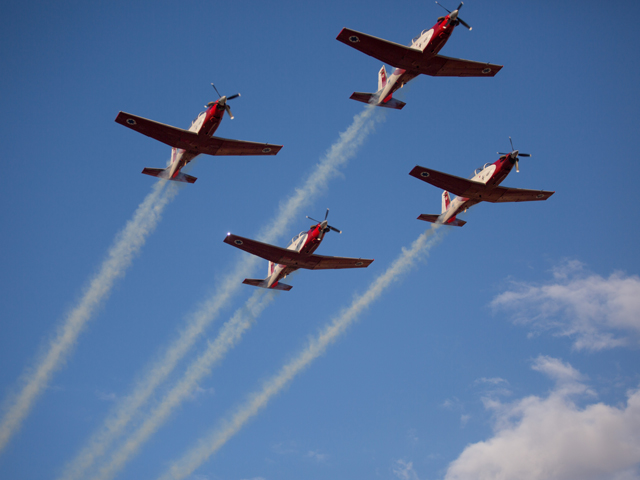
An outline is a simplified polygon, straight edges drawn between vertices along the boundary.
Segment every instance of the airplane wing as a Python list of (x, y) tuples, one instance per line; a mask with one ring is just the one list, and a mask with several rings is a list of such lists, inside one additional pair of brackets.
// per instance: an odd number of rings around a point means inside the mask
[(508, 202), (537, 201), (547, 200), (552, 195), (556, 192), (552, 191), (532, 190), (504, 187), (497, 186), (494, 190), (496, 192), (496, 196), (502, 194), (494, 200), (489, 200), (497, 203)]
[(317, 270), (322, 269), (334, 269), (357, 268), (366, 268), (375, 260), (371, 259), (366, 259), (343, 257), (324, 256), (314, 254), (309, 255), (319, 262), (311, 269)]
[(276, 155), (283, 146), (264, 143), (251, 142), (227, 139), (216, 137), (201, 136), (193, 132), (164, 124), (124, 112), (120, 112), (114, 121), (118, 123), (140, 133), (173, 147), (210, 155)]
[(395, 67), (432, 76), (450, 76), (463, 77), (494, 76), (503, 66), (454, 58), (439, 55), (427, 56), (419, 49), (405, 46), (346, 28), (344, 27), (336, 39), (366, 54)]
[(495, 203), (546, 200), (555, 192), (544, 191), (540, 190), (531, 190), (503, 187), (499, 186), (493, 187), (488, 187), (482, 183), (419, 166), (415, 166), (410, 173), (414, 177), (450, 192), (458, 196)]
[(224, 242), (247, 252), (275, 263), (297, 268), (315, 269), (365, 268), (374, 261), (372, 260), (342, 257), (333, 257), (317, 255), (313, 254), (307, 255), (291, 250), (271, 245), (235, 235), (230, 234), (225, 237)]
[(251, 155), (274, 155), (278, 153), (283, 145), (277, 145), (228, 139), (216, 137), (206, 137), (200, 149), (201, 153), (212, 155), (226, 155), (230, 156)]
[(421, 50), (405, 46), (346, 28), (343, 28), (336, 39), (347, 45), (394, 67), (409, 70), (415, 70), (418, 65), (420, 65), (423, 59), (423, 53)]
[(437, 55), (428, 59), (428, 62), (418, 68), (418, 71), (423, 74), (434, 76), (467, 77), (493, 77), (501, 70), (502, 66), (493, 64), (446, 57), (446, 56)]
[(474, 198), (488, 189), (485, 184), (441, 172), (423, 167), (417, 165), (410, 173), (410, 175), (456, 195), (467, 198)]
[(178, 128), (157, 122), (141, 117), (124, 112), (120, 112), (114, 121), (119, 124), (173, 147), (184, 149), (188, 149), (190, 145), (189, 139), (195, 134), (186, 130)]

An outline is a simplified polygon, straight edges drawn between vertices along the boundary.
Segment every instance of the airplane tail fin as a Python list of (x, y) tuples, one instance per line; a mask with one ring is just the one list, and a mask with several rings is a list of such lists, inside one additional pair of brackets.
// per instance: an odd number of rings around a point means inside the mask
[[(451, 204), (451, 201), (449, 192), (445, 190), (442, 195), (442, 214), (444, 214), (449, 208)], [(433, 223), (442, 223), (438, 221), (442, 215), (428, 214), (421, 214), (417, 219)], [(454, 216), (445, 223), (445, 225), (458, 226), (462, 226), (468, 222), (460, 220)]]
[(378, 74), (378, 91), (382, 90), (386, 85), (387, 83), (387, 74), (384, 64)]
[(440, 213), (445, 213), (448, 209), (451, 203), (450, 196), (449, 192), (445, 190), (442, 195), (442, 212)]
[(406, 104), (405, 102), (402, 102), (394, 98), (390, 98), (387, 102), (380, 102), (378, 97), (376, 93), (354, 92), (350, 98), (359, 102), (371, 104), (382, 107), (401, 110)]
[[(264, 288), (268, 288), (266, 280), (258, 279), (245, 279), (242, 284), (246, 284), (258, 287)], [(281, 282), (279, 282), (271, 287), (270, 288), (272, 289), (286, 291), (292, 290), (292, 286)]]
[(195, 183), (197, 178), (180, 172), (175, 178), (168, 178), (170, 177), (168, 168), (164, 169), (154, 168), (144, 168), (142, 172), (144, 174), (152, 176), (169, 180), (177, 181), (185, 183)]

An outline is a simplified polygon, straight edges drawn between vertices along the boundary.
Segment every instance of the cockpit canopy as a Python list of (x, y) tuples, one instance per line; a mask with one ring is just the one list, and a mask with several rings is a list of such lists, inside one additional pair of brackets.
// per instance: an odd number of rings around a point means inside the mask
[(197, 117), (192, 121), (191, 125), (193, 125), (200, 117), (206, 113), (205, 111), (201, 112), (197, 115)]
[(292, 238), (291, 243), (290, 241), (290, 246), (293, 245), (297, 245), (297, 243), (308, 233), (306, 232), (300, 232), (299, 234)]
[(412, 45), (416, 43), (429, 29), (424, 29), (420, 34), (413, 38), (411, 43)]
[(474, 172), (474, 176), (477, 175), (489, 166), (493, 164), (490, 163), (486, 163), (481, 167), (477, 168)]

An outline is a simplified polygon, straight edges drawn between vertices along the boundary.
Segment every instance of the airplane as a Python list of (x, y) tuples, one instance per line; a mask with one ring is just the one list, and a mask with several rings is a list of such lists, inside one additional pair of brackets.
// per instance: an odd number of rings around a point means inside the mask
[(431, 29), (424, 30), (412, 40), (408, 47), (344, 27), (335, 39), (396, 68), (389, 78), (384, 64), (378, 74), (378, 91), (374, 93), (354, 92), (350, 98), (360, 102), (401, 110), (407, 103), (392, 98), (393, 93), (419, 75), (465, 77), (494, 77), (503, 66), (442, 56), (438, 54), (449, 38), (456, 26), (461, 24), (471, 31), (471, 27), (458, 16), (462, 3), (452, 12), (436, 2), (450, 14), (439, 18)]
[(205, 106), (206, 110), (200, 113), (192, 123), (188, 130), (181, 129), (120, 111), (115, 120), (117, 123), (164, 143), (172, 147), (171, 162), (166, 169), (152, 168), (144, 168), (142, 173), (164, 179), (188, 183), (194, 183), (197, 178), (180, 172), (180, 170), (200, 154), (217, 155), (276, 155), (283, 145), (276, 145), (227, 139), (212, 136), (218, 127), (226, 111), (231, 119), (234, 118), (227, 102), (240, 96), (239, 93), (228, 97), (220, 95), (213, 83), (213, 87), (220, 97), (217, 101), (210, 102)]
[(278, 247), (228, 233), (223, 242), (269, 261), (268, 268), (268, 276), (264, 279), (244, 279), (244, 284), (265, 288), (287, 291), (291, 290), (292, 286), (281, 282), (286, 276), (300, 268), (315, 270), (324, 269), (366, 268), (374, 261), (368, 259), (326, 256), (319, 255), (312, 253), (318, 248), (324, 237), (330, 230), (341, 233), (341, 231), (329, 225), (327, 221), (329, 210), (328, 208), (324, 220), (319, 221), (307, 216), (311, 220), (318, 223), (312, 226), (308, 231), (304, 231), (294, 237), (286, 248)]
[[(463, 226), (466, 222), (455, 217), (460, 213), (464, 212), (470, 207), (483, 201), (496, 203), (546, 200), (556, 192), (503, 187), (498, 185), (507, 177), (514, 165), (519, 173), (519, 157), (530, 157), (530, 154), (521, 153), (513, 148), (513, 144), (509, 136), (512, 149), (510, 153), (497, 153), (501, 155), (497, 161), (491, 164), (487, 163), (482, 167), (475, 170), (474, 175), (471, 179), (466, 179), (419, 166), (413, 168), (409, 175), (445, 190), (442, 195), (442, 211), (441, 215), (429, 214), (421, 214), (417, 219), (433, 223), (455, 226)], [(451, 201), (450, 192), (456, 195), (455, 199)]]

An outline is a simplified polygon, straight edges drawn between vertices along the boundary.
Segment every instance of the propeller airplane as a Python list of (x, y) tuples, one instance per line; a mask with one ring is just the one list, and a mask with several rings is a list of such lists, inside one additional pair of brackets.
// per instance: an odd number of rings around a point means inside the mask
[(410, 46), (405, 46), (346, 28), (342, 29), (336, 39), (345, 44), (396, 68), (388, 79), (384, 64), (378, 74), (378, 91), (374, 93), (354, 92), (350, 98), (361, 102), (398, 110), (404, 107), (405, 103), (392, 97), (393, 93), (419, 75), (466, 77), (493, 77), (503, 66), (442, 56), (437, 54), (446, 43), (456, 26), (461, 24), (471, 31), (470, 26), (458, 16), (462, 3), (452, 13), (437, 2), (449, 15), (438, 18), (437, 23), (430, 29), (424, 30), (412, 40)]
[(219, 126), (226, 111), (231, 119), (234, 118), (227, 102), (240, 96), (239, 93), (228, 97), (220, 95), (213, 83), (213, 87), (220, 97), (217, 101), (210, 102), (205, 106), (206, 110), (200, 113), (188, 130), (181, 129), (120, 111), (115, 121), (120, 124), (172, 147), (171, 162), (166, 169), (152, 168), (144, 168), (141, 173), (165, 179), (193, 184), (197, 178), (180, 172), (180, 170), (200, 154), (237, 156), (238, 155), (276, 155), (283, 146), (276, 145), (227, 139), (212, 136)]
[(264, 280), (258, 279), (245, 279), (242, 283), (254, 286), (287, 291), (291, 290), (292, 286), (285, 284), (280, 281), (292, 272), (302, 268), (313, 270), (326, 269), (367, 268), (374, 260), (355, 258), (337, 257), (317, 255), (313, 253), (323, 240), (325, 234), (332, 230), (338, 233), (343, 232), (327, 224), (327, 218), (330, 209), (327, 209), (324, 221), (319, 221), (307, 216), (311, 220), (318, 223), (305, 232), (302, 232), (292, 239), (289, 245), (285, 248), (278, 247), (228, 233), (223, 242), (269, 261), (268, 268), (268, 275)]
[[(514, 166), (519, 173), (519, 157), (531, 157), (530, 154), (521, 153), (513, 148), (513, 144), (509, 136), (512, 149), (510, 153), (497, 153), (501, 155), (497, 161), (477, 169), (471, 179), (466, 179), (416, 165), (412, 170), (409, 175), (445, 190), (442, 195), (442, 211), (441, 215), (429, 214), (421, 214), (417, 219), (429, 222), (454, 226), (462, 226), (467, 222), (455, 218), (458, 214), (483, 201), (494, 203), (531, 201), (539, 201), (546, 200), (555, 193), (551, 191), (533, 190), (503, 187), (498, 185), (508, 176)], [(450, 192), (457, 196), (454, 200), (450, 200)]]

